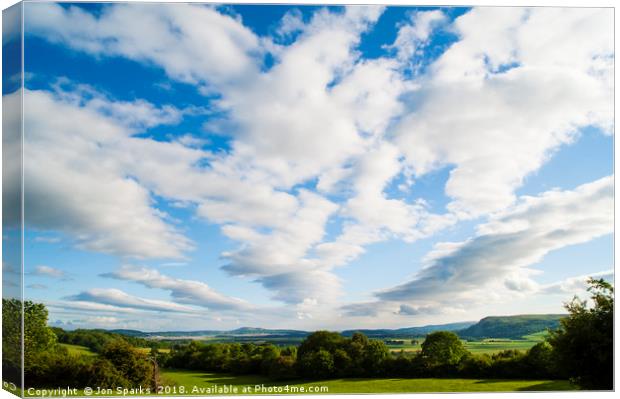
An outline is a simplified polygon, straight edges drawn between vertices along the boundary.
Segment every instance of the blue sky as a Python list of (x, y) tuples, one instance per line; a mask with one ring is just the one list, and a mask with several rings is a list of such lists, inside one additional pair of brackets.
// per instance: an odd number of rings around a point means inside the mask
[[(26, 215), (25, 296), (48, 304), (52, 323), (61, 326), (169, 330), (224, 329), (248, 326), (313, 329), (398, 327), (478, 319), (491, 314), (562, 312), (562, 302), (583, 291), (587, 275), (613, 277), (613, 14), (609, 9), (244, 6), (207, 6), (196, 4), (25, 4), (25, 175)], [(7, 105), (18, 100), (16, 89), (3, 93)]]

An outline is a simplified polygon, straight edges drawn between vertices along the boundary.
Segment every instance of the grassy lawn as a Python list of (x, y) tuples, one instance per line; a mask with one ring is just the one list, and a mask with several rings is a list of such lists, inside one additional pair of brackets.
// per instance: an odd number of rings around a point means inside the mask
[(89, 348), (82, 346), (69, 344), (61, 343), (59, 345), (66, 348), (68, 350), (69, 354), (78, 355), (92, 356), (96, 356), (96, 353), (92, 352)]
[[(244, 386), (252, 389), (249, 393), (298, 393), (292, 391), (293, 387), (299, 388), (304, 387), (306, 392), (312, 388), (316, 392), (318, 388), (320, 393), (393, 393), (416, 392), (468, 392), (541, 391), (557, 391), (572, 390), (577, 389), (566, 381), (534, 380), (488, 380), (466, 379), (417, 379), (395, 378), (350, 378), (310, 382), (304, 381), (271, 381), (265, 377), (252, 375), (248, 376), (240, 376), (189, 371), (183, 370), (164, 370), (162, 374), (164, 385), (175, 386), (179, 389), (183, 389), (186, 395), (191, 394), (194, 387), (212, 388), (216, 385), (220, 387), (227, 386), (238, 387), (240, 395)], [(276, 391), (268, 392), (255, 392), (255, 387), (262, 384), (266, 387), (276, 387)], [(201, 394), (210, 394), (204, 390)], [(319, 390), (327, 388), (327, 392)], [(288, 385), (289, 392), (285, 390)]]

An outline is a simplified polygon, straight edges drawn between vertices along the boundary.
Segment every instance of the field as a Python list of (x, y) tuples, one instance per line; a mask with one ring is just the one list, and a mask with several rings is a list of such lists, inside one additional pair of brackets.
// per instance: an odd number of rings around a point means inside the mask
[[(463, 341), (465, 348), (472, 353), (485, 353), (490, 354), (505, 350), (512, 349), (525, 351), (544, 339), (546, 332), (540, 332), (524, 336), (521, 340), (503, 339), (486, 339), (478, 341)], [(402, 350), (407, 352), (412, 351), (421, 351), (421, 345), (424, 341), (424, 337), (419, 337), (415, 338), (388, 338), (383, 341), (388, 341), (387, 346), (393, 352), (398, 352)], [(404, 341), (404, 344), (395, 344), (394, 341)], [(412, 341), (417, 342), (412, 345)]]
[(92, 352), (89, 348), (82, 346), (69, 344), (61, 343), (60, 345), (68, 350), (69, 354), (77, 355), (96, 356), (96, 353)]
[[(532, 380), (488, 380), (466, 379), (417, 379), (395, 378), (351, 378), (309, 382), (295, 381), (271, 381), (265, 377), (259, 376), (240, 376), (180, 370), (163, 370), (162, 375), (164, 385), (177, 388), (177, 394), (197, 394), (218, 394), (204, 389), (212, 389), (237, 387), (238, 394), (317, 393), (393, 393), (416, 392), (486, 392), (525, 391), (557, 391), (572, 390), (577, 389), (566, 381)], [(264, 386), (257, 393), (256, 386)], [(203, 387), (202, 393), (196, 390)]]
[[(151, 348), (145, 347), (140, 347), (142, 348), (137, 348), (140, 352), (149, 354), (151, 352)], [(157, 350), (160, 353), (169, 353), (171, 349), (167, 348), (161, 348)]]

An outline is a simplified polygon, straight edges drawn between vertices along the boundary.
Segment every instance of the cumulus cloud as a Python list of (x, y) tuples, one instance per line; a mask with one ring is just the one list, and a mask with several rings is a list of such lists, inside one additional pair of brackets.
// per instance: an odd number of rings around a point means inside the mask
[(397, 286), (377, 292), (376, 296), (381, 300), (408, 303), (427, 302), (445, 304), (453, 302), (464, 303), (485, 300), (495, 293), (508, 290), (531, 292), (538, 290), (540, 286), (528, 277), (535, 272), (530, 268), (550, 252), (571, 245), (588, 242), (593, 239), (613, 232), (613, 177), (610, 176), (578, 187), (570, 191), (550, 191), (536, 197), (525, 197), (515, 206), (493, 217), (489, 222), (479, 226), (477, 236), (462, 242), (437, 244), (432, 252), (427, 255), (425, 267), (416, 274), (412, 280)]
[(432, 32), (439, 25), (447, 22), (447, 16), (440, 10), (433, 10), (431, 11), (420, 11), (410, 14), (409, 20), (401, 25), (397, 33), (397, 37), (392, 45), (386, 47), (395, 50), (398, 58), (404, 63), (408, 64), (416, 62), (415, 58), (420, 58), (415, 55), (423, 55), (421, 50), (426, 44)]
[(27, 6), (26, 31), (30, 34), (42, 35), (51, 41), (64, 44), (72, 48), (98, 56), (119, 56), (159, 66), (172, 78), (205, 87), (222, 84), (235, 79), (242, 79), (256, 68), (254, 60), (260, 51), (258, 38), (236, 18), (217, 12), (213, 6), (196, 4), (117, 4), (104, 7), (100, 15), (96, 16), (75, 6), (65, 8), (57, 4), (48, 3)]
[[(192, 247), (192, 243), (173, 226), (166, 222), (166, 215), (151, 206), (152, 201), (149, 191), (128, 175), (118, 155), (128, 150), (126, 144), (138, 139), (131, 139), (132, 128), (112, 116), (104, 115), (87, 104), (77, 104), (62, 92), (56, 95), (52, 92), (25, 90), (24, 103), (30, 112), (25, 115), (24, 128), (27, 137), (24, 156), (30, 161), (24, 164), (26, 225), (33, 228), (66, 233), (75, 240), (77, 246), (86, 250), (140, 258), (179, 258)], [(129, 125), (148, 123), (152, 115), (147, 111), (143, 115), (143, 122), (137, 122), (136, 115)], [(18, 92), (5, 96), (5, 101), (21, 101)], [(139, 140), (146, 145), (149, 140)], [(148, 109), (155, 110), (151, 104)]]
[(612, 13), (604, 9), (537, 8), (533, 9), (497, 8), (476, 8), (455, 20), (453, 28), (460, 38), (431, 65), (418, 90), (411, 93), (411, 109), (396, 129), (396, 142), (417, 177), (441, 167), (454, 166), (444, 192), (453, 199), (448, 209), (462, 217), (476, 216), (503, 209), (515, 201), (514, 190), (522, 184), (525, 177), (540, 168), (561, 145), (573, 142), (577, 136), (579, 127), (596, 126), (610, 133), (613, 120), (612, 103), (613, 86), (611, 76), (613, 68)]
[(128, 266), (124, 266), (114, 272), (104, 274), (101, 276), (122, 280), (137, 282), (147, 287), (161, 289), (170, 291), (172, 298), (177, 302), (185, 304), (197, 305), (205, 308), (217, 310), (249, 310), (255, 307), (251, 304), (238, 298), (226, 296), (216, 291), (203, 282), (174, 278), (161, 274), (156, 270), (143, 267)]

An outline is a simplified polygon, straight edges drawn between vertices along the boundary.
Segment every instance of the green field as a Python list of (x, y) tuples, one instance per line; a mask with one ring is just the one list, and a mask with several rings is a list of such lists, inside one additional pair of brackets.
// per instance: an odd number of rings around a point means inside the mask
[[(547, 332), (543, 331), (533, 334), (527, 335), (518, 340), (497, 338), (493, 339), (485, 339), (477, 341), (462, 341), (466, 349), (473, 353), (484, 353), (491, 354), (505, 350), (513, 349), (525, 351), (543, 340), (547, 336)], [(412, 338), (387, 338), (383, 340), (404, 341), (404, 344), (396, 344), (388, 343), (387, 345), (391, 352), (398, 352), (402, 350), (409, 352), (421, 351), (421, 345), (424, 341), (424, 337), (414, 337)], [(411, 344), (412, 340), (418, 341), (416, 344)]]
[[(575, 390), (576, 388), (566, 381), (534, 380), (489, 380), (467, 379), (418, 379), (396, 378), (350, 378), (310, 382), (294, 381), (271, 381), (265, 377), (252, 375), (248, 376), (241, 376), (180, 370), (164, 370), (162, 374), (163, 386), (176, 387), (177, 394), (196, 394), (217, 394), (217, 392), (197, 392), (195, 387), (206, 389), (218, 387), (237, 387), (239, 394), (251, 394), (262, 393), (266, 394), (315, 393), (394, 393), (417, 392), (478, 392), (531, 391), (554, 391)], [(256, 392), (256, 385), (271, 388), (271, 392), (262, 391)], [(244, 387), (251, 390), (243, 392)], [(301, 392), (302, 386), (306, 392)], [(315, 391), (309, 393), (310, 388)]]
[(527, 340), (509, 340), (487, 339), (487, 340), (467, 342), (464, 345), (467, 350), (473, 353), (485, 353), (490, 354), (511, 349), (525, 351), (541, 341)]
[[(138, 350), (143, 353), (147, 353), (147, 354), (151, 352), (151, 348), (146, 347), (142, 347), (140, 348), (135, 348)], [(160, 353), (169, 353), (171, 349), (167, 348), (161, 348), (157, 350)]]
[(89, 348), (82, 346), (69, 344), (61, 343), (59, 345), (67, 349), (69, 353), (75, 355), (96, 356), (96, 353), (92, 352)]

